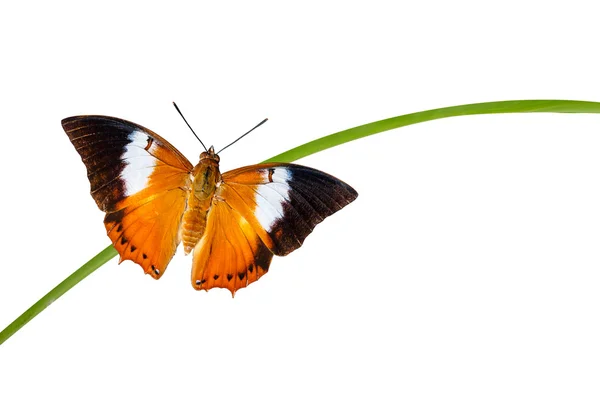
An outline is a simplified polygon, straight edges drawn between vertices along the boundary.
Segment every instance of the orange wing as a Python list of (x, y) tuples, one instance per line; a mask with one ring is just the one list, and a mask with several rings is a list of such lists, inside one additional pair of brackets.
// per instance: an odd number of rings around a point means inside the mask
[(107, 233), (121, 257), (121, 261), (128, 259), (142, 266), (145, 272), (157, 279), (163, 274), (179, 243), (179, 229), (182, 215), (186, 206), (186, 197), (190, 182), (190, 173), (193, 167), (183, 155), (164, 139), (155, 133), (139, 125), (117, 118), (101, 116), (78, 116), (62, 120), (62, 126), (86, 165), (91, 186), (91, 193), (99, 208), (106, 213), (104, 221)]
[(236, 290), (243, 288), (255, 281), (267, 272), (273, 255), (263, 243), (249, 223), (236, 210), (231, 208), (226, 202), (215, 200), (209, 212), (205, 233), (194, 249), (192, 273), (192, 284), (197, 289), (209, 290), (214, 287), (228, 288), (234, 295)]
[(234, 294), (237, 289), (244, 287), (256, 280), (267, 271), (273, 254), (283, 256), (300, 247), (316, 225), (357, 198), (357, 192), (351, 187), (333, 176), (311, 168), (292, 164), (271, 163), (245, 167), (224, 173), (208, 215), (207, 227), (204, 236), (194, 250), (192, 282), (195, 288), (208, 290), (213, 287), (226, 287)]

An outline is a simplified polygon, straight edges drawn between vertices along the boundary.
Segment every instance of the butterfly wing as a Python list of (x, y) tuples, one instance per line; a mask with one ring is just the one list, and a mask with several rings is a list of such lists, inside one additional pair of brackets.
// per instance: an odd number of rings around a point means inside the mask
[(139, 125), (117, 118), (101, 116), (78, 116), (62, 120), (62, 126), (86, 166), (91, 187), (91, 194), (99, 208), (106, 213), (104, 221), (107, 233), (121, 257), (121, 261), (127, 259), (132, 260), (157, 279), (163, 274), (179, 243), (179, 229), (182, 215), (186, 206), (186, 197), (190, 182), (190, 173), (193, 167), (183, 155), (164, 139), (155, 133)]
[(358, 195), (354, 189), (337, 178), (318, 170), (308, 167), (292, 164), (271, 163), (240, 168), (223, 174), (223, 182), (221, 196), (247, 220), (270, 250), (276, 255), (283, 256), (300, 247), (316, 225), (354, 200)]
[[(352, 187), (330, 175), (312, 168), (292, 164), (270, 163), (244, 167), (224, 173), (209, 215), (205, 235), (194, 251), (192, 282), (197, 289), (209, 289), (213, 287), (226, 287), (232, 292), (251, 283), (267, 272), (271, 259), (265, 251), (282, 257), (300, 247), (316, 225), (354, 200), (358, 194)], [(244, 250), (239, 251), (235, 246), (241, 244)], [(237, 281), (234, 272), (242, 279)]]
[(192, 284), (197, 289), (209, 290), (214, 287), (228, 288), (233, 295), (236, 290), (244, 287), (257, 280), (267, 272), (273, 255), (260, 239), (256, 232), (237, 210), (233, 209), (225, 201), (214, 201), (208, 214), (205, 234), (194, 249), (192, 273)]

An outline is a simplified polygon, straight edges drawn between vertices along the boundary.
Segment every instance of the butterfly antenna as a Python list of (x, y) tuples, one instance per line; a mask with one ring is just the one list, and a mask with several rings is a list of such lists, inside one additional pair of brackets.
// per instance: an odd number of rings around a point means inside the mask
[(220, 150), (215, 154), (218, 154), (238, 141), (260, 126), (266, 122), (267, 122), (268, 118), (266, 118), (263, 120), (254, 127), (234, 141)]
[(206, 151), (208, 151), (206, 147), (187, 121), (180, 110), (175, 102), (173, 102), (173, 104), (177, 111), (194, 135), (198, 140)]

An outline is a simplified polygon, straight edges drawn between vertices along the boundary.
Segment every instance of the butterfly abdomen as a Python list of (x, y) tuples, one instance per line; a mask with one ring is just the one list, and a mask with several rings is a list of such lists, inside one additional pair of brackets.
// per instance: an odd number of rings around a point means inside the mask
[(188, 208), (184, 214), (182, 222), (182, 231), (181, 237), (183, 244), (185, 254), (189, 254), (202, 237), (206, 228), (206, 219), (208, 212), (208, 207), (205, 208), (195, 207), (193, 208)]

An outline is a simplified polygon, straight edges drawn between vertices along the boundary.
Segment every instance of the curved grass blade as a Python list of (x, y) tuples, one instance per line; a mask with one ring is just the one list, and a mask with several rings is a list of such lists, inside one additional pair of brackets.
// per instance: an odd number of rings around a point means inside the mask
[(44, 296), (15, 320), (0, 333), (0, 345), (4, 342), (23, 326), (36, 316), (47, 307), (82, 280), (118, 254), (112, 245), (103, 250), (91, 259)]
[(289, 150), (265, 161), (266, 162), (291, 162), (323, 150), (378, 133), (396, 128), (433, 120), (458, 116), (484, 114), (519, 113), (549, 112), (556, 113), (600, 113), (600, 103), (596, 102), (567, 100), (516, 100), (512, 101), (503, 101), (469, 104), (435, 109), (413, 113), (373, 122), (325, 136)]
[[(433, 120), (464, 115), (514, 113), (551, 112), (556, 113), (600, 113), (600, 103), (596, 102), (565, 100), (515, 100), (469, 104), (435, 109), (408, 114), (378, 121), (342, 131), (317, 139), (282, 153), (263, 162), (291, 162), (323, 150), (378, 133), (405, 126)], [(111, 244), (58, 285), (26, 311), (0, 333), (0, 345), (53, 302), (98, 268), (118, 254)]]

